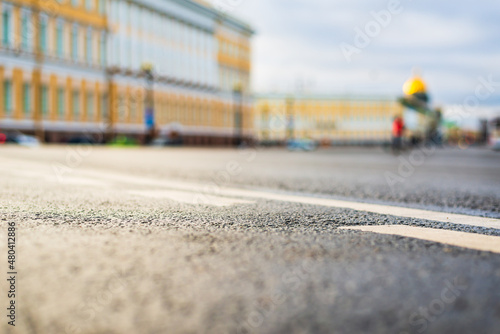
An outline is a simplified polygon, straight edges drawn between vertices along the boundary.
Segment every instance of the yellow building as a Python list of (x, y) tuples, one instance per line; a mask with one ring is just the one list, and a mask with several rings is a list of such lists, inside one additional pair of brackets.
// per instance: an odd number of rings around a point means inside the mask
[[(84, 135), (98, 142), (107, 134), (120, 134), (142, 138), (149, 129), (145, 121), (146, 95), (151, 93), (154, 98), (154, 123), (157, 133), (167, 136), (173, 133), (182, 137), (187, 144), (230, 144), (237, 136), (250, 137), (252, 133), (252, 106), (249, 94), (251, 38), (254, 32), (247, 24), (219, 12), (202, 2), (189, 0), (141, 1), (109, 0), (10, 0), (0, 2), (0, 131), (17, 131), (42, 134), (47, 141), (66, 141)], [(153, 68), (153, 83), (147, 81), (144, 70), (146, 63)], [(237, 95), (232, 91), (236, 86), (241, 87)]]
[(395, 98), (389, 98), (358, 96), (300, 95), (269, 94), (256, 96), (254, 125), (256, 130), (256, 137), (261, 142), (269, 142), (278, 143), (291, 138), (296, 139), (306, 138), (316, 140), (326, 144), (360, 144), (379, 143), (389, 141), (391, 137), (392, 121), (394, 116), (402, 114), (403, 108)]

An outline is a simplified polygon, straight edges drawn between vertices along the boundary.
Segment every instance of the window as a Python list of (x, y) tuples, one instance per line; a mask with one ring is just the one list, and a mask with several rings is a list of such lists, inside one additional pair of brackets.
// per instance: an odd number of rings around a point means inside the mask
[(92, 93), (88, 93), (87, 95), (86, 102), (86, 106), (87, 120), (89, 121), (93, 121), (94, 119), (94, 108), (95, 110), (94, 101), (94, 96)]
[(90, 30), (87, 31), (86, 42), (86, 59), (87, 63), (91, 64), (92, 62), (92, 31)]
[(124, 122), (126, 118), (126, 104), (124, 96), (121, 93), (118, 98), (118, 119), (120, 122)]
[(47, 22), (45, 19), (41, 19), (40, 24), (40, 44), (41, 52), (45, 54), (47, 51)]
[(104, 66), (106, 65), (106, 55), (107, 57), (106, 50), (106, 42), (104, 34), (103, 33), (100, 37), (100, 59), (101, 65)]
[(105, 13), (104, 0), (98, 0), (98, 10), (100, 14), (104, 14)]
[(73, 105), (72, 104), (73, 110), (74, 120), (79, 120), (80, 118), (80, 94), (78, 91), (74, 91), (72, 95)]
[(42, 85), (41, 92), (41, 102), (42, 114), (44, 118), (47, 117), (49, 109), (48, 106), (48, 88), (46, 85)]
[(3, 45), (8, 46), (10, 45), (10, 40), (11, 28), (10, 30), (11, 24), (11, 18), (10, 11), (5, 9), (2, 15), (3, 20), (2, 31), (2, 41)]
[(57, 23), (56, 32), (56, 53), (58, 57), (62, 57), (63, 55), (63, 24), (60, 22)]
[(12, 84), (10, 80), (6, 80), (5, 82), (4, 80), (4, 106), (5, 116), (11, 116), (12, 114)]
[(72, 45), (71, 52), (72, 59), (76, 61), (78, 56), (78, 28), (75, 26), (72, 31), (71, 41)]
[(108, 119), (108, 95), (105, 93), (104, 92), (101, 96), (100, 107), (101, 105), (101, 110), (102, 116), (101, 114), (102, 119), (107, 121)]
[(136, 94), (132, 94), (132, 95), (130, 98), (130, 117), (133, 123), (134, 122), (135, 122), (137, 114), (137, 92)]
[(64, 88), (59, 88), (57, 92), (58, 110), (58, 115), (59, 119), (63, 119), (64, 118), (65, 110), (65, 93)]
[(28, 116), (31, 112), (31, 93), (30, 95), (31, 85), (28, 83), (24, 83), (23, 86), (23, 109), (26, 116)]
[(85, 5), (87, 10), (92, 10), (92, 2), (94, 1), (90, 0), (85, 0)]
[(71, 0), (72, 5), (76, 7), (76, 6), (80, 6), (79, 5), (80, 0)]
[(21, 46), (23, 50), (28, 50), (29, 48), (29, 30), (28, 32), (29, 26), (29, 18), (27, 13), (22, 14), (21, 25)]

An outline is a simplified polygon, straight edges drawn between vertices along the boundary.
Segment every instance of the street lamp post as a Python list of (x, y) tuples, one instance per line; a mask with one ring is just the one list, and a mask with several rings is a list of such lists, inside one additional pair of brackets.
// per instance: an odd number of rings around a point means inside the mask
[(145, 122), (147, 134), (146, 135), (146, 144), (150, 144), (156, 136), (155, 120), (154, 107), (154, 81), (153, 68), (151, 64), (143, 64), (142, 69), (146, 79), (146, 86), (145, 109)]
[(241, 146), (243, 139), (243, 130), (242, 107), (242, 101), (243, 103), (242, 95), (243, 97), (241, 84), (236, 84), (233, 88), (234, 113), (234, 129), (235, 133), (234, 138), (235, 136), (234, 144), (237, 146)]

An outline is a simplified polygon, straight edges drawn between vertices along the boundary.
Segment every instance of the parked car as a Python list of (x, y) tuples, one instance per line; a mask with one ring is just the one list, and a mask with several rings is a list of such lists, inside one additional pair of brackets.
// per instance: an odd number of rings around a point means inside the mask
[(7, 143), (17, 143), (16, 139), (18, 135), (18, 134), (7, 132), (9, 133), (0, 133), (1, 141), (2, 144)]
[(500, 151), (500, 117), (497, 117), (489, 122), (489, 137), (488, 144), (490, 148), (496, 151)]
[(182, 138), (174, 138), (164, 137), (161, 137), (154, 139), (152, 143), (150, 144), (153, 146), (159, 147), (168, 146), (181, 146), (183, 143)]
[(315, 141), (310, 139), (296, 139), (292, 140), (287, 141), (287, 149), (290, 151), (313, 151), (317, 149), (318, 145), (319, 144)]
[(10, 142), (15, 143), (19, 145), (27, 147), (31, 147), (31, 148), (40, 146), (40, 142), (36, 137), (22, 134), (16, 134), (18, 135), (14, 135), (7, 140)]
[(96, 144), (96, 143), (91, 137), (87, 136), (79, 136), (75, 137), (72, 137), (68, 142), (68, 144), (83, 145), (89, 145)]
[(137, 146), (139, 145), (137, 140), (135, 138), (129, 137), (123, 135), (119, 135), (121, 136), (117, 136), (109, 145), (111, 146), (118, 147), (130, 147)]
[(495, 136), (497, 137), (492, 136), (489, 138), (488, 145), (492, 150), (496, 151), (500, 151), (500, 136)]

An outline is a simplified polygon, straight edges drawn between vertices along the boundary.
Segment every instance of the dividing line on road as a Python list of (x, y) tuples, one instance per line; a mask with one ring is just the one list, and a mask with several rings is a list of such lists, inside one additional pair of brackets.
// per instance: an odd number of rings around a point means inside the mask
[(221, 194), (236, 196), (252, 197), (257, 198), (307, 204), (341, 208), (346, 208), (355, 210), (387, 215), (409, 218), (414, 218), (455, 224), (476, 226), (488, 228), (500, 229), (500, 219), (489, 218), (456, 214), (393, 206), (367, 203), (338, 200), (323, 198), (299, 196), (247, 190), (229, 189), (225, 189)]
[(191, 204), (195, 205), (197, 204), (217, 206), (221, 207), (225, 206), (229, 206), (237, 204), (251, 204), (255, 202), (253, 201), (224, 197), (207, 195), (201, 196), (193, 192), (174, 190), (136, 190), (134, 191), (128, 191), (129, 194), (145, 197), (161, 199), (167, 199), (183, 203)]
[(496, 253), (500, 253), (500, 237), (496, 236), (492, 236), (470, 233), (446, 230), (438, 229), (417, 227), (402, 225), (379, 225), (375, 226), (349, 226), (341, 227), (338, 229), (363, 231), (389, 235), (394, 235), (413, 238), (430, 241), (466, 248), (483, 251), (487, 251)]
[(103, 178), (120, 182), (130, 183), (144, 186), (147, 185), (194, 192), (203, 196), (219, 196), (234, 198), (234, 197), (271, 200), (304, 204), (341, 208), (346, 208), (354, 210), (401, 217), (421, 219), (455, 224), (475, 226), (486, 228), (500, 229), (500, 219), (489, 218), (456, 214), (394, 206), (332, 199), (315, 197), (284, 194), (262, 191), (222, 187), (212, 187), (210, 183), (202, 184), (190, 182), (153, 179), (135, 176), (119, 175), (119, 174), (94, 171), (84, 171), (88, 175)]

